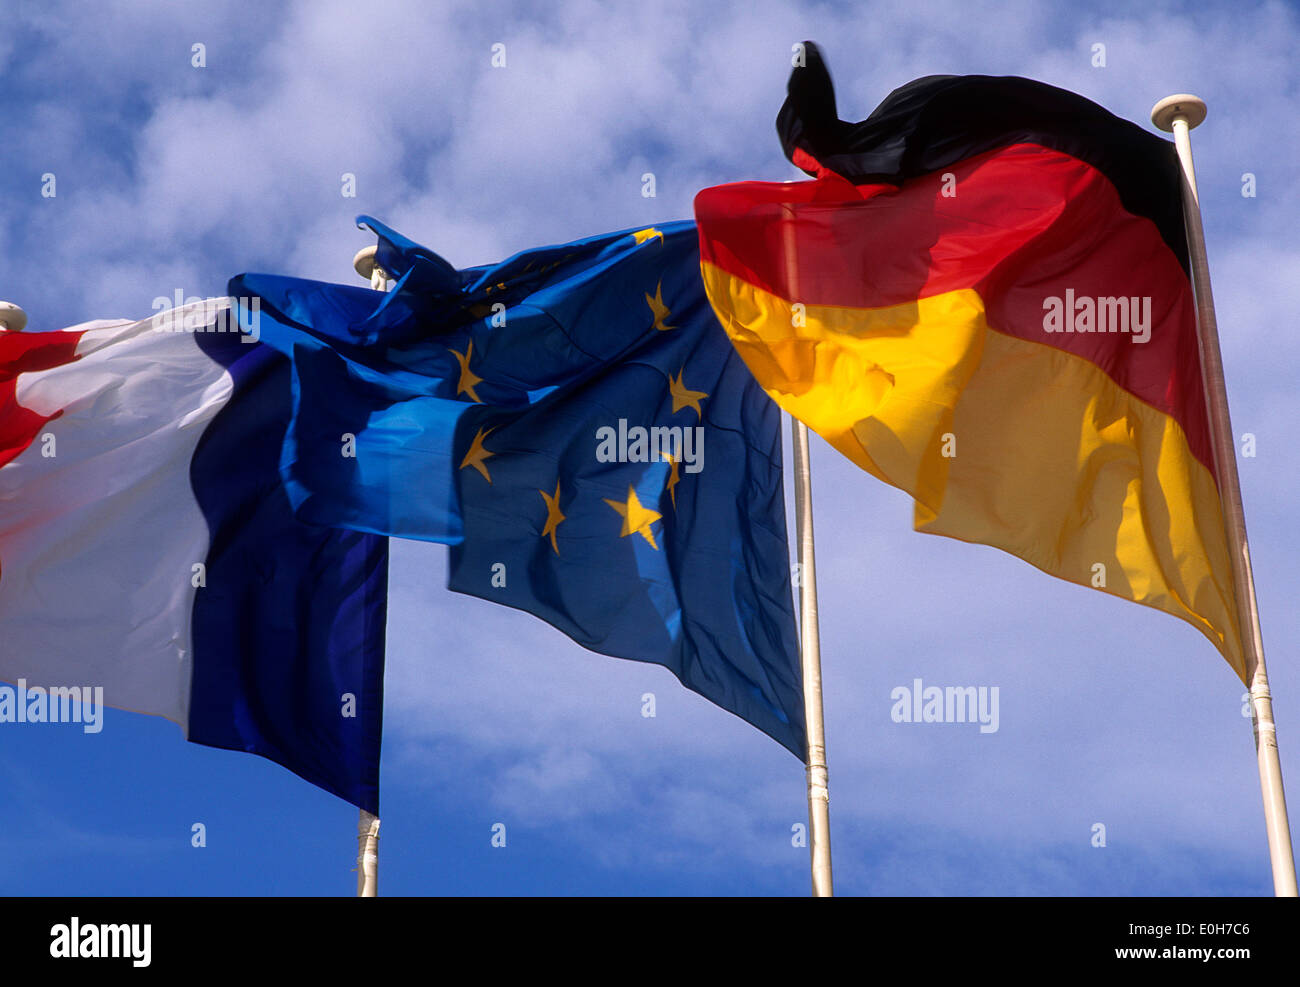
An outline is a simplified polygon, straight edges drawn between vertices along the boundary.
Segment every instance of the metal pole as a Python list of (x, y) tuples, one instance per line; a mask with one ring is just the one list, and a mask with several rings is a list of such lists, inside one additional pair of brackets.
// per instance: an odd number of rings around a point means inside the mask
[[(833, 896), (830, 848), (828, 775), (826, 763), (811, 493), (811, 476), (807, 426), (792, 417), (798, 574), (800, 594), (800, 639), (807, 739), (806, 771), (809, 809), (809, 842), (813, 897)], [(783, 259), (792, 301), (798, 301), (800, 284), (794, 210), (787, 204), (782, 221)]]
[(357, 886), (357, 897), (377, 897), (378, 834), (380, 821), (378, 817), (362, 809), (359, 816), (358, 829)]
[[(358, 832), (357, 897), (377, 897), (378, 837), (380, 818), (362, 808), (359, 812)], [(387, 291), (388, 274), (374, 262), (377, 247), (373, 245), (360, 250), (354, 257), (353, 266), (360, 276), (369, 280), (373, 289), (380, 291)]]
[(828, 774), (826, 762), (812, 511), (808, 431), (804, 423), (792, 418), (798, 568), (800, 596), (800, 638), (807, 740), (806, 768), (810, 826), (809, 839), (813, 896), (833, 896), (830, 845)]
[(1275, 895), (1296, 897), (1297, 883), (1273, 712), (1268, 682), (1232, 431), (1189, 134), (1189, 130), (1204, 121), (1207, 111), (1204, 101), (1190, 94), (1177, 94), (1157, 102), (1150, 115), (1157, 128), (1173, 133), (1182, 169), (1182, 196), (1197, 314), (1200, 349), (1212, 437), (1213, 452), (1230, 551), (1237, 608), (1251, 696), (1256, 745)]

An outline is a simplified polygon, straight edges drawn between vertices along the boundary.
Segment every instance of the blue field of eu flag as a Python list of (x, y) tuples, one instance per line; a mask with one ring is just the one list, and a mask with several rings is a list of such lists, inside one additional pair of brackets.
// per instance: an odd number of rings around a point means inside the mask
[(230, 281), (245, 328), (293, 359), (295, 415), (284, 445), (280, 470), (300, 520), (450, 544), (450, 589), (534, 613), (592, 651), (667, 666), (685, 685), (762, 730), (804, 759), (805, 733), (784, 510), (779, 410), (760, 389), (713, 315), (703, 289), (695, 224), (678, 222), (526, 251), (498, 265), (457, 271), (435, 254), (364, 216), (380, 238), (376, 262), (397, 279), (389, 293), (251, 273)]

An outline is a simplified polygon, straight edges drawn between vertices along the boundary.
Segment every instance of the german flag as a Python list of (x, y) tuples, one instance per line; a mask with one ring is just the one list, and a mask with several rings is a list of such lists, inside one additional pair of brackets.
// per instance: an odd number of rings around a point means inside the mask
[(779, 404), (865, 470), (915, 498), (914, 529), (1004, 549), (1052, 575), (1168, 612), (1193, 624), (1212, 641), (1244, 682), (1246, 674), (1206, 404), (1180, 198), (1180, 168), (1173, 145), (1068, 91), (1020, 78), (931, 75), (896, 90), (861, 124), (838, 121), (830, 78), (814, 44), (806, 45), (806, 67), (795, 70), (777, 125), (787, 156), (816, 179), (797, 183), (741, 183), (705, 189), (695, 198), (703, 277), (712, 306), (757, 380)]

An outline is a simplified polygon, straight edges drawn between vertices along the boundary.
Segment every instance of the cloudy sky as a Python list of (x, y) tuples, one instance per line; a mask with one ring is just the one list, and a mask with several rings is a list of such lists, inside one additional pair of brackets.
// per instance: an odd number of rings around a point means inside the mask
[[(543, 14), (517, 2), (210, 2), (182, 12), (163, 0), (91, 4), (5, 0), (0, 16), (0, 294), (26, 307), (34, 330), (151, 313), (156, 296), (219, 296), (234, 273), (264, 271), (352, 284), (351, 255), (371, 241), (352, 221), (368, 212), (461, 266), (493, 262), (522, 249), (690, 215), (695, 191), (724, 181), (801, 178), (783, 159), (773, 128), (797, 41), (821, 42), (836, 83), (843, 119), (861, 120), (893, 87), (934, 72), (1022, 75), (1073, 90), (1146, 127), (1155, 100), (1185, 90), (1208, 100), (1210, 117), (1193, 135), (1235, 431), (1255, 435), (1256, 456), (1239, 460), (1283, 758), (1298, 806), (1300, 750), (1300, 537), (1291, 518), (1300, 457), (1291, 429), (1300, 415), (1300, 252), (1296, 244), (1300, 15), (1283, 3), (1114, 4), (961, 2), (549, 4)], [(813, 464), (836, 891), (856, 895), (1226, 895), (1271, 893), (1259, 784), (1241, 683), (1196, 630), (1168, 616), (1054, 579), (997, 550), (912, 533), (910, 502), (814, 440)], [(444, 547), (393, 542), (379, 880), (382, 894), (807, 894), (809, 854), (791, 840), (806, 811), (802, 765), (771, 739), (684, 689), (664, 669), (590, 654), (533, 617), (446, 592)], [(356, 810), (264, 759), (186, 744), (173, 723), (115, 711), (93, 739), (74, 726), (0, 727), (0, 894), (351, 894)], [(919, 678), (929, 685), (999, 687), (1000, 728), (892, 722), (890, 690)], [(207, 847), (190, 847), (192, 823), (205, 823)], [(643, 693), (655, 693), (657, 716), (641, 717)], [(490, 845), (495, 823), (506, 826), (506, 847)], [(654, 173), (656, 197), (642, 196), (644, 173)]]

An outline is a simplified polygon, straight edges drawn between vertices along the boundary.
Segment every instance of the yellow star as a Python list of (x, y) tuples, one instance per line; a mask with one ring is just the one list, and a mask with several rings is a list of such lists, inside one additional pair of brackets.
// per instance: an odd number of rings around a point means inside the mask
[(465, 354), (455, 350), (449, 350), (457, 359), (461, 369), (456, 395), (467, 394), (471, 400), (477, 403), (482, 403), (474, 390), (476, 384), (482, 382), (482, 378), (474, 374), (469, 368), (469, 363), (472, 356), (473, 345), (471, 341)]
[(664, 238), (661, 231), (654, 227), (650, 227), (639, 231), (636, 231), (631, 234), (634, 238), (636, 244), (638, 245), (658, 236), (662, 243)]
[(684, 366), (679, 372), (676, 379), (669, 378), (670, 389), (673, 405), (673, 414), (685, 407), (692, 407), (697, 413), (697, 418), (703, 419), (700, 404), (700, 400), (709, 396), (706, 392), (693, 391), (685, 387), (682, 380), (684, 372)]
[(605, 498), (605, 502), (617, 511), (624, 519), (620, 538), (635, 533), (641, 534), (654, 549), (659, 550), (650, 526), (662, 517), (660, 513), (643, 507), (637, 497), (633, 487), (629, 485), (627, 502), (620, 502)]
[(546, 502), (548, 512), (546, 521), (541, 537), (545, 537), (549, 534), (553, 548), (558, 557), (559, 553), (556, 538), (557, 526), (567, 518), (559, 509), (560, 488), (558, 478), (554, 496), (550, 495), (543, 490), (538, 491)]
[(680, 482), (679, 467), (678, 460), (671, 454), (665, 453), (664, 458), (670, 463), (670, 475), (666, 487), (671, 499), (675, 511), (675, 486)]
[(492, 480), (484, 461), (495, 454), (485, 449), (483, 445), (483, 440), (493, 429), (484, 430), (480, 428), (477, 433), (459, 468), (464, 469), (467, 465), (472, 466), (480, 472), (485, 479), (491, 484)]
[(645, 293), (645, 298), (654, 316), (654, 328), (660, 331), (667, 331), (678, 327), (666, 324), (663, 320), (671, 315), (669, 308), (662, 302), (662, 278), (658, 284), (655, 296)]

